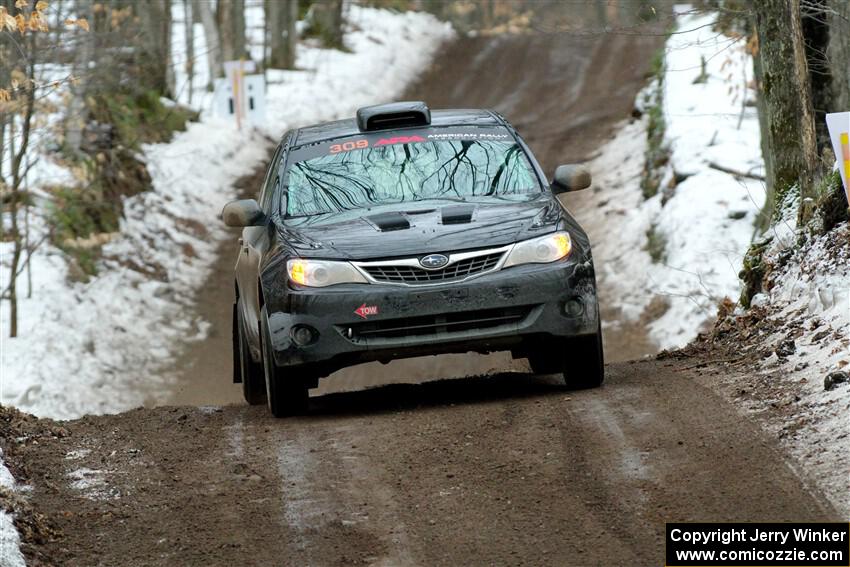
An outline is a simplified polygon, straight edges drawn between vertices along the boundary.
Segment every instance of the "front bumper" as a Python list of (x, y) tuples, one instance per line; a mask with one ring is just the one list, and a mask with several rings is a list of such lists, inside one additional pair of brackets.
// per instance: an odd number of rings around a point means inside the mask
[[(542, 339), (596, 333), (598, 328), (598, 309), (592, 261), (578, 263), (568, 259), (557, 263), (520, 266), (493, 272), (465, 282), (422, 288), (375, 284), (347, 284), (318, 289), (304, 288), (289, 291), (283, 304), (268, 316), (273, 354), (279, 366), (302, 366), (321, 376), (360, 362), (455, 352), (490, 352), (502, 350), (522, 350), (525, 343)], [(311, 343), (300, 347), (293, 338), (293, 327), (307, 326), (315, 332)]]

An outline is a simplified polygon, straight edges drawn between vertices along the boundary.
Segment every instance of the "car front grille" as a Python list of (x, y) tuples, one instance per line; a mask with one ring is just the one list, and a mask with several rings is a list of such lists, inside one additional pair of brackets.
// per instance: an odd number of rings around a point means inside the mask
[(495, 253), (462, 260), (436, 270), (428, 270), (413, 266), (377, 265), (362, 268), (375, 280), (381, 282), (414, 284), (452, 281), (466, 278), (470, 276), (491, 270), (499, 263), (503, 253)]
[(414, 338), (437, 337), (450, 339), (473, 331), (492, 331), (502, 327), (507, 329), (524, 321), (531, 313), (536, 306), (532, 305), (448, 313), (435, 315), (402, 318), (358, 323), (337, 328), (351, 342), (362, 344), (375, 340), (385, 340), (394, 341)]
[(448, 262), (446, 266), (436, 269), (426, 269), (420, 265), (419, 258), (408, 258), (393, 260), (362, 262), (353, 262), (372, 282), (411, 286), (424, 285), (433, 285), (460, 281), (496, 270), (500, 267), (509, 247), (458, 253), (448, 256)]

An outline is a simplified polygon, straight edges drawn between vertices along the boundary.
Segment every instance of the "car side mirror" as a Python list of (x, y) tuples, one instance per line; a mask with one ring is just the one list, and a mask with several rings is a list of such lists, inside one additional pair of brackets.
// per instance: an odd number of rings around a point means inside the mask
[(266, 224), (267, 220), (266, 216), (260, 208), (256, 200), (252, 199), (244, 199), (230, 202), (225, 205), (221, 215), (223, 220), (227, 226), (234, 227), (262, 226)]
[(561, 193), (581, 190), (590, 186), (592, 181), (590, 172), (585, 166), (577, 164), (567, 164), (558, 166), (555, 172), (551, 187), (554, 193)]

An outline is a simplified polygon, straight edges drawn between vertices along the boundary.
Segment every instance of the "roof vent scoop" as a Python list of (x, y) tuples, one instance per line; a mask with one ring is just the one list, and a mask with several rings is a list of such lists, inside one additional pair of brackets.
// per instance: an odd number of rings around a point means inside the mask
[(364, 132), (416, 126), (428, 126), (431, 122), (430, 108), (422, 101), (411, 101), (409, 102), (397, 102), (360, 108), (357, 112), (357, 124), (360, 131)]

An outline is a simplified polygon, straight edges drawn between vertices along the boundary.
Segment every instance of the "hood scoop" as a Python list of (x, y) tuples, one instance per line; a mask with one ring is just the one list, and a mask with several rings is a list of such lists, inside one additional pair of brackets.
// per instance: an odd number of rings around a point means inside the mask
[(363, 217), (366, 221), (378, 230), (384, 232), (409, 229), (410, 223), (406, 216), (397, 212), (387, 212)]
[(475, 205), (457, 205), (453, 206), (446, 206), (441, 209), (441, 221), (443, 225), (458, 224), (463, 224), (470, 223), (475, 209)]

